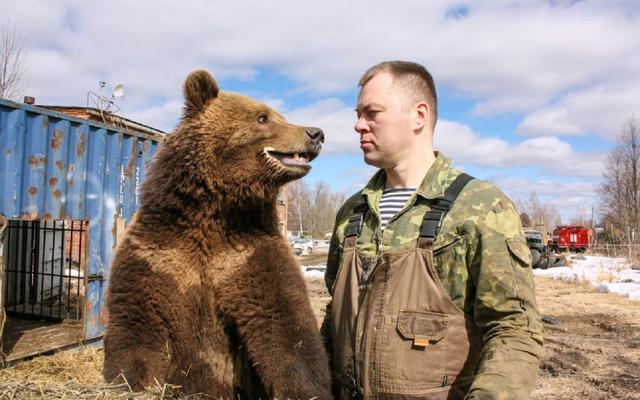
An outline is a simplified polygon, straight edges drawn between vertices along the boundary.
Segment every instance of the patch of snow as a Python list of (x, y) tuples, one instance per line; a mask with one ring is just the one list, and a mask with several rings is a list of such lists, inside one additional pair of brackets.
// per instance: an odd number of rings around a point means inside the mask
[(309, 277), (324, 277), (326, 269), (326, 264), (320, 264), (316, 265), (301, 266), (303, 272), (304, 276)]
[(631, 269), (631, 264), (625, 258), (615, 258), (595, 256), (583, 256), (584, 259), (576, 258), (570, 258), (571, 266), (550, 268), (545, 270), (541, 269), (535, 269), (533, 274), (548, 277), (554, 279), (576, 282), (584, 281), (588, 282), (599, 291), (605, 293), (615, 293), (631, 298), (629, 299), (640, 300), (640, 271)]
[[(640, 270), (630, 269), (631, 264), (624, 258), (616, 258), (596, 256), (583, 256), (585, 259), (570, 258), (571, 266), (542, 269), (534, 269), (534, 274), (560, 280), (575, 282), (587, 281), (597, 290), (604, 293), (614, 293), (622, 295), (634, 300), (640, 300)], [(303, 274), (308, 277), (324, 277), (326, 269), (326, 264), (301, 266)]]

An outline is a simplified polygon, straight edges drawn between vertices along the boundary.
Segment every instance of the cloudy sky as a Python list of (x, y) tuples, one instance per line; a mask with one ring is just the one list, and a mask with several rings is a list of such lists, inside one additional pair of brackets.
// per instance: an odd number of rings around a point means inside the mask
[(224, 90), (237, 91), (264, 101), (281, 111), (291, 122), (322, 127), (326, 134), (326, 147), (306, 179), (310, 184), (324, 179), (335, 190), (351, 193), (366, 182), (373, 170), (363, 164), (355, 131), (356, 80), (368, 67), (382, 60), (403, 59), (420, 62), (433, 73), (439, 93), (440, 117), (436, 130), (436, 147), (454, 159), (454, 163), (479, 178), (491, 180), (514, 199), (526, 199), (534, 189), (542, 201), (558, 206), (566, 221), (581, 209), (600, 208), (595, 190), (601, 180), (601, 167), (623, 124), (634, 115), (640, 118), (640, 1), (421, 1), (417, 0), (373, 1), (224, 1), (202, 0), (162, 1), (47, 1), (1, 0), (0, 23), (17, 31), (27, 54), (28, 91), (40, 104), (85, 106), (88, 91), (98, 91), (98, 81), (125, 84), (126, 96), (120, 104), (122, 115), (169, 132), (178, 122), (182, 106), (181, 85), (189, 71), (200, 66), (210, 70)]

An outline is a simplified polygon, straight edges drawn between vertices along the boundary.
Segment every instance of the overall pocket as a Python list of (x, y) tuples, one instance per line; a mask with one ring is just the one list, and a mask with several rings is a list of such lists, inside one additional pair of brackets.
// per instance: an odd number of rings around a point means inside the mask
[(384, 340), (381, 347), (380, 379), (384, 382), (406, 384), (407, 388), (418, 389), (426, 389), (440, 386), (444, 375), (448, 318), (447, 314), (427, 311), (411, 311), (403, 310), (398, 312), (397, 316), (385, 316), (384, 333)]

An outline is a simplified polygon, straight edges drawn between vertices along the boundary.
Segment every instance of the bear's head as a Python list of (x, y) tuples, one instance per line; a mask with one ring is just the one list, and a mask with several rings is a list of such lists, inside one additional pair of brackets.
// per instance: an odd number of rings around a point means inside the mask
[(325, 136), (319, 128), (298, 126), (288, 123), (282, 115), (263, 103), (238, 94), (220, 91), (216, 82), (208, 72), (203, 70), (196, 70), (187, 77), (184, 86), (185, 107), (183, 121), (179, 130), (185, 135), (196, 135), (198, 144), (201, 148), (207, 170), (218, 175), (216, 179), (225, 181), (237, 185), (260, 183), (279, 186), (287, 182), (304, 176), (311, 168), (309, 162), (319, 154)]

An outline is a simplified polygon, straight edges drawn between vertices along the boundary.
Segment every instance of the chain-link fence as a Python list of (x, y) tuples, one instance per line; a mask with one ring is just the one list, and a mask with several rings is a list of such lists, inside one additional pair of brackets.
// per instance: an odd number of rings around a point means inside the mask
[(640, 244), (636, 243), (623, 243), (615, 244), (603, 243), (590, 246), (588, 253), (602, 255), (608, 257), (625, 258), (632, 262), (640, 261)]

